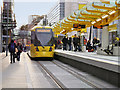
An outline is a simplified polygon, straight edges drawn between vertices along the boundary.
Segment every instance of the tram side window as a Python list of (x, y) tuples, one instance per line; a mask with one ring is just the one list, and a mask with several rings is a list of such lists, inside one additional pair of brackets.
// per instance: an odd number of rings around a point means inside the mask
[(31, 43), (34, 44), (35, 36), (35, 32), (32, 31), (31, 34)]
[(35, 33), (34, 45), (37, 46), (41, 46), (41, 43), (38, 39)]
[(40, 46), (41, 44), (37, 37), (35, 32), (31, 32), (31, 43), (35, 45), (36, 46)]

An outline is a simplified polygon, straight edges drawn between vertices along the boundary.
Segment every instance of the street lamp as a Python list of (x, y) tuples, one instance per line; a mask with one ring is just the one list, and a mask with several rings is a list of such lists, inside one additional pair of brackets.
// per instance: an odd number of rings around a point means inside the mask
[(8, 4), (5, 4), (7, 8), (7, 31), (6, 44), (6, 56), (8, 56), (8, 23), (9, 13), (8, 9), (10, 8), (8, 6), (9, 2), (6, 3)]

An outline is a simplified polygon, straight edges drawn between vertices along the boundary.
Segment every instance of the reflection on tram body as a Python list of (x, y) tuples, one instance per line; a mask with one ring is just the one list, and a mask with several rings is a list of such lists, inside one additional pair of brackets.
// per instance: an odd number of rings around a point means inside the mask
[(54, 40), (52, 28), (47, 26), (43, 27), (42, 26), (40, 27), (37, 26), (35, 27), (31, 30), (31, 43), (30, 56), (33, 58), (40, 57), (44, 57), (53, 58), (54, 54), (54, 47), (55, 49)]

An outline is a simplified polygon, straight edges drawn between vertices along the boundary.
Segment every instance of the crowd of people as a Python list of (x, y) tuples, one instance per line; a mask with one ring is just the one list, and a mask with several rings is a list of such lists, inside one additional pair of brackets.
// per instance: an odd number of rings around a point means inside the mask
[[(68, 51), (74, 50), (75, 52), (78, 51), (82, 51), (81, 42), (81, 38), (79, 35), (78, 38), (76, 34), (75, 33), (74, 38), (64, 36), (64, 38), (62, 40), (63, 46), (63, 50), (70, 50)], [(99, 47), (101, 45), (99, 40), (95, 37), (94, 38), (92, 43), (92, 45), (90, 40), (87, 41), (87, 40), (84, 36), (83, 41), (84, 46), (86, 46), (86, 49), (90, 52), (92, 52), (96, 50), (98, 45)]]
[(77, 37), (76, 33), (73, 39), (70, 37), (63, 36), (65, 37), (62, 39), (63, 45), (63, 50), (69, 50), (69, 51), (73, 50), (74, 47), (74, 51), (78, 51), (76, 50), (81, 51), (80, 37), (80, 36)]

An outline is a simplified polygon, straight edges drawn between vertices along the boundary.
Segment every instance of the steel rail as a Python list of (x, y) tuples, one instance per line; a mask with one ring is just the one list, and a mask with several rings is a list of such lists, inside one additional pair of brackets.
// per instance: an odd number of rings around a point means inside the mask
[(50, 77), (61, 90), (65, 90), (66, 87), (62, 87), (64, 86), (62, 85), (56, 80), (55, 76), (54, 76), (50, 73), (48, 69), (46, 69), (46, 67), (39, 62), (37, 62), (41, 67)]
[[(93, 88), (97, 88), (97, 89), (102, 90), (99, 87), (93, 84), (93, 83), (83, 78), (82, 77), (86, 77), (80, 74), (81, 74), (59, 63), (58, 65), (55, 61), (52, 61), (52, 63), (53, 63), (59, 67), (65, 70), (74, 76), (78, 78), (84, 82), (89, 85), (92, 86)], [(82, 76), (82, 77), (81, 77)]]

